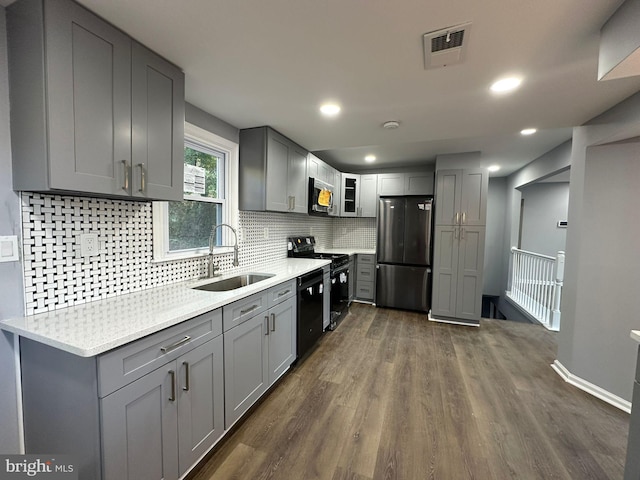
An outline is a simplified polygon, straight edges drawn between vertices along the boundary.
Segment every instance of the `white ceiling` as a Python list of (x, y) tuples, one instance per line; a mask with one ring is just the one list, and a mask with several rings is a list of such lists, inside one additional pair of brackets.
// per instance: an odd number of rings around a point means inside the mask
[[(484, 164), (501, 163), (504, 176), (571, 137), (571, 126), (579, 125), (639, 90), (640, 77), (596, 82), (599, 29), (622, 2), (618, 0), (429, 0), (192, 0), (179, 2), (164, 0), (79, 0), (83, 4), (184, 69), (187, 101), (238, 127), (270, 125), (335, 166), (353, 170), (372, 167), (363, 163), (364, 153), (376, 154), (378, 167), (425, 164), (438, 154), (481, 150)], [(473, 22), (465, 63), (431, 71), (423, 69), (422, 34), (466, 22)], [(520, 91), (501, 97), (492, 96), (487, 88), (496, 79), (512, 72), (525, 77)], [(343, 109), (339, 118), (327, 119), (319, 116), (318, 105), (328, 99), (338, 100)], [(381, 129), (382, 122), (397, 119), (402, 126), (393, 132)], [(541, 129), (533, 137), (521, 137), (518, 132), (527, 126)]]

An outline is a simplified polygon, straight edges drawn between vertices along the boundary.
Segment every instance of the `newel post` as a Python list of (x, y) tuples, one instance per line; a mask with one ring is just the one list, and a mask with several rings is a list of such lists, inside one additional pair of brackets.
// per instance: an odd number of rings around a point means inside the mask
[(565, 255), (565, 251), (559, 251), (556, 260), (556, 269), (554, 291), (554, 296), (551, 329), (555, 330), (559, 330), (561, 313), (560, 311), (561, 297), (564, 275)]

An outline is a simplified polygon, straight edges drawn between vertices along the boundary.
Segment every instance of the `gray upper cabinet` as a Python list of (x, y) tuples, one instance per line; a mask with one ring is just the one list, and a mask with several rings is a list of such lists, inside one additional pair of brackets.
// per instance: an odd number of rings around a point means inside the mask
[(463, 170), (446, 170), (437, 172), (436, 181), (436, 225), (485, 225), (488, 187), (488, 173), (481, 169), (467, 169)]
[(239, 158), (240, 163), (239, 182), (239, 210), (308, 213), (307, 151), (271, 128), (267, 126), (241, 130)]
[(377, 207), (377, 174), (360, 175), (359, 213), (359, 217), (376, 217)]
[(377, 174), (369, 174), (363, 175), (347, 173), (341, 173), (341, 207), (340, 216), (345, 217), (375, 217), (377, 206), (376, 198), (377, 192)]
[(13, 185), (15, 190), (40, 191), (63, 191), (102, 195), (174, 200), (182, 197), (182, 174), (184, 130), (184, 75), (179, 69), (134, 42), (122, 32), (71, 0), (48, 2), (40, 0), (21, 0), (7, 7), (7, 20), (9, 49), (13, 170)]
[(434, 190), (434, 174), (431, 172), (414, 172), (410, 173), (388, 173), (378, 174), (378, 196), (384, 196), (419, 195), (432, 195)]
[(184, 74), (176, 67), (137, 42), (133, 42), (132, 57), (132, 176), (131, 194), (136, 197), (179, 201), (183, 199), (184, 135)]
[(404, 195), (405, 181), (405, 173), (385, 173), (378, 175), (378, 192), (381, 196)]
[(307, 163), (307, 173), (309, 178), (316, 178), (322, 181), (333, 185), (334, 181), (334, 174), (331, 167), (324, 162), (313, 154), (309, 153)]

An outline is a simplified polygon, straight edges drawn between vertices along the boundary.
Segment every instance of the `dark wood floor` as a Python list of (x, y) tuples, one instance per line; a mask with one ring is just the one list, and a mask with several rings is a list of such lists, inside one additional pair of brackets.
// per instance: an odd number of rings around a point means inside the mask
[(499, 320), (483, 320), (479, 329), (427, 322), (424, 315), (354, 304), (349, 315), (335, 332), (325, 334), (318, 349), (302, 365), (295, 367), (237, 430), (220, 447), (195, 476), (197, 480), (213, 479), (352, 480), (379, 479), (421, 480), (500, 479), (622, 479), (629, 415), (563, 382), (549, 366), (555, 360), (555, 335), (539, 326)]

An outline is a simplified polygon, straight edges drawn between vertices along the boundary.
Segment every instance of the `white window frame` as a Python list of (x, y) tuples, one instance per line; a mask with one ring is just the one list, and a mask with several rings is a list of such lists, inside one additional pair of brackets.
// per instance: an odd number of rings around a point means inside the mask
[[(214, 202), (222, 204), (223, 216), (223, 222), (229, 224), (240, 234), (238, 230), (238, 154), (239, 148), (238, 144), (190, 123), (185, 123), (185, 140), (197, 144), (220, 151), (226, 155), (226, 164), (224, 169), (224, 200)], [(209, 255), (209, 247), (173, 252), (169, 251), (168, 214), (168, 202), (153, 202), (152, 212), (153, 222), (153, 263), (201, 257)], [(222, 234), (222, 242), (224, 246), (214, 247), (214, 255), (228, 254), (233, 252), (232, 246), (234, 239), (228, 228), (222, 228), (218, 230), (218, 235)], [(193, 197), (187, 194), (183, 196), (185, 200), (193, 200)], [(205, 199), (198, 199), (197, 201), (212, 201)]]

